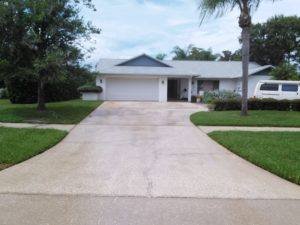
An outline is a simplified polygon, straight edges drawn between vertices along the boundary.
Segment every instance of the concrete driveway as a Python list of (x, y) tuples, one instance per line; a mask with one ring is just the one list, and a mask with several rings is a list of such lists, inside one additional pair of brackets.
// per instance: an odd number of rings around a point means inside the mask
[(30, 160), (0, 172), (0, 224), (26, 224), (30, 225), (57, 224), (131, 224), (181, 224), (297, 224), (300, 220), (300, 187), (267, 172), (247, 162), (231, 153), (210, 139), (205, 134), (190, 123), (189, 114), (206, 108), (194, 104), (182, 103), (109, 102), (105, 103), (71, 131), (69, 135), (56, 147)]

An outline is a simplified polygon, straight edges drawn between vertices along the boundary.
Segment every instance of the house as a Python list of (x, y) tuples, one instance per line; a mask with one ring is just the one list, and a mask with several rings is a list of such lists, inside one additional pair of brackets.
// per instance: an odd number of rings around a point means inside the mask
[[(100, 75), (96, 79), (97, 86), (101, 86), (103, 91), (100, 95), (100, 99), (105, 100), (122, 100), (145, 101), (156, 101), (163, 102), (175, 100), (184, 100), (191, 101), (192, 95), (197, 95), (203, 91), (226, 90), (241, 93), (242, 62), (238, 61), (231, 61), (227, 62), (219, 61), (177, 61), (165, 60), (161, 61), (144, 54), (127, 60), (117, 59), (101, 59), (97, 64), (97, 69)], [(259, 80), (269, 80), (268, 72), (273, 67), (269, 65), (263, 66), (251, 62), (249, 66), (249, 86), (248, 97), (253, 96), (254, 90), (256, 85)]]

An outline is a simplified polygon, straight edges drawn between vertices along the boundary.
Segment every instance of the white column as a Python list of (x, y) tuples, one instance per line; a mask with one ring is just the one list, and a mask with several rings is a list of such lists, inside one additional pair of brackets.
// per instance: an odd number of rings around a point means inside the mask
[(167, 95), (168, 85), (168, 81), (167, 77), (160, 77), (159, 80), (159, 102), (167, 102)]
[(192, 94), (192, 78), (188, 78), (188, 102), (191, 102)]

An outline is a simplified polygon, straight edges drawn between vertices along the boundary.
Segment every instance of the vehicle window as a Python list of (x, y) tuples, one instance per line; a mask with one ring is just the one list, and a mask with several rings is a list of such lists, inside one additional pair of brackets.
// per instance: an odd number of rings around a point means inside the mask
[(297, 92), (298, 90), (298, 85), (292, 84), (283, 84), (282, 87), (282, 91), (291, 92)]
[(279, 87), (279, 84), (266, 83), (261, 85), (260, 90), (267, 91), (278, 91)]

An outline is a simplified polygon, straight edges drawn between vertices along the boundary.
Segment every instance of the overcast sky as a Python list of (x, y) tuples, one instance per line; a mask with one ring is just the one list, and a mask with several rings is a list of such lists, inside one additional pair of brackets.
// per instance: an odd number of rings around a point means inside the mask
[[(201, 26), (199, 26), (199, 13), (197, 10), (197, 0), (93, 0), (98, 12), (83, 11), (84, 18), (103, 30), (101, 34), (93, 38), (92, 46), (96, 47), (88, 61), (94, 63), (100, 58), (127, 58), (146, 53), (154, 56), (160, 52), (170, 54), (174, 46), (186, 47), (190, 44), (203, 48), (212, 48), (215, 53), (225, 50), (235, 50), (239, 48), (238, 38), (240, 34), (240, 30), (237, 20), (239, 14), (237, 10), (230, 12), (222, 17), (217, 18), (213, 17), (205, 20)], [(253, 15), (253, 23), (262, 22), (273, 16), (281, 14), (288, 15), (296, 15), (300, 16), (300, 0), (278, 0), (274, 3), (270, 0), (265, 0), (257, 11)]]

